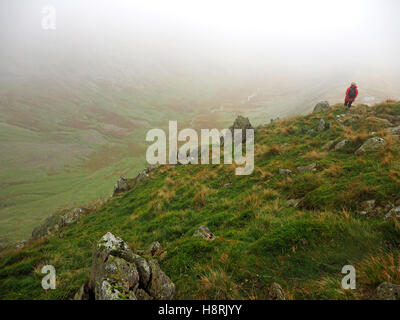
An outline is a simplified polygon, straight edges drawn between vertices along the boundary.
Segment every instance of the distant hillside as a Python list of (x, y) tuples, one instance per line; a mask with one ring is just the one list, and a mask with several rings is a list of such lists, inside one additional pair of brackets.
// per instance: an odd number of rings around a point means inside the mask
[[(327, 111), (278, 121), (263, 126), (256, 130), (255, 171), (251, 176), (234, 176), (235, 165), (166, 165), (153, 170), (129, 186), (130, 190), (115, 196), (105, 203), (91, 208), (82, 217), (48, 236), (29, 241), (22, 249), (2, 250), (0, 262), (0, 298), (5, 299), (71, 299), (89, 276), (94, 245), (105, 233), (110, 232), (123, 239), (135, 250), (142, 250), (154, 241), (160, 241), (164, 254), (159, 257), (161, 267), (176, 285), (175, 299), (271, 299), (269, 287), (274, 283), (279, 283), (288, 299), (363, 299), (376, 298), (376, 287), (384, 281), (400, 285), (400, 227), (399, 223), (400, 213), (400, 104), (390, 101), (373, 107), (359, 106), (347, 113), (342, 105), (337, 105)], [(45, 291), (41, 287), (41, 267), (47, 264), (55, 266), (57, 273), (57, 289)], [(357, 271), (357, 290), (345, 290), (341, 288), (342, 268), (346, 265), (353, 265)], [(215, 236), (214, 240), (195, 238), (192, 234), (202, 225), (207, 226)]]

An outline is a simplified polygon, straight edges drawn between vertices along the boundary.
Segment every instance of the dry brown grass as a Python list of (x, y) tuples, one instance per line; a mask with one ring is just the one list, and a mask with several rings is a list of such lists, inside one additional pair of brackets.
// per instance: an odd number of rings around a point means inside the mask
[(207, 197), (211, 192), (211, 189), (203, 185), (201, 185), (198, 192), (196, 194), (193, 199), (195, 206), (199, 208), (199, 207), (203, 207), (206, 205)]
[(331, 164), (328, 168), (324, 170), (324, 172), (327, 176), (332, 177), (338, 177), (342, 175), (343, 169), (341, 165), (337, 164)]
[(326, 157), (327, 153), (328, 152), (322, 152), (315, 150), (313, 150), (305, 154), (304, 158), (306, 158), (308, 160), (320, 160)]

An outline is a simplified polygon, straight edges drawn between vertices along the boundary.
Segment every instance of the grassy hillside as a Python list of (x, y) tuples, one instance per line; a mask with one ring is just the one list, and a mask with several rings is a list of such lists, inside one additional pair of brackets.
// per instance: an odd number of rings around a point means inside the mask
[[(396, 218), (383, 219), (393, 204), (400, 205), (400, 176), (399, 139), (388, 134), (386, 119), (394, 125), (400, 125), (400, 104), (389, 102), (373, 107), (359, 106), (346, 114), (343, 106), (336, 106), (328, 112), (287, 119), (266, 125), (256, 131), (255, 170), (251, 176), (234, 176), (235, 165), (212, 165), (162, 166), (151, 173), (149, 178), (121, 196), (115, 197), (95, 212), (82, 218), (62, 231), (63, 237), (57, 233), (47, 238), (29, 242), (23, 249), (3, 251), (0, 257), (0, 299), (70, 299), (89, 276), (93, 245), (108, 231), (124, 239), (134, 248), (143, 249), (153, 241), (159, 241), (168, 253), (160, 263), (162, 268), (175, 284), (177, 299), (268, 299), (268, 287), (274, 282), (281, 284), (290, 299), (363, 299), (374, 298), (376, 286), (385, 281), (400, 284), (400, 224)], [(45, 291), (41, 287), (41, 267), (47, 264), (54, 265), (57, 271), (57, 289)], [(357, 273), (357, 290), (343, 290), (341, 286), (341, 268), (347, 264), (355, 265)], [(387, 144), (379, 150), (357, 155), (353, 152), (372, 136), (384, 138)], [(217, 236), (213, 241), (192, 237), (193, 233), (201, 225), (205, 225)], [(370, 216), (359, 214), (363, 201), (376, 200), (376, 214)], [(340, 150), (324, 150), (329, 141), (339, 142), (346, 139), (350, 142)], [(317, 128), (322, 117), (330, 127), (320, 132), (308, 130)], [(313, 164), (317, 165), (314, 171), (299, 172), (296, 168)], [(291, 176), (279, 174), (279, 168), (292, 170)], [(297, 208), (289, 203), (290, 198), (301, 200)]]

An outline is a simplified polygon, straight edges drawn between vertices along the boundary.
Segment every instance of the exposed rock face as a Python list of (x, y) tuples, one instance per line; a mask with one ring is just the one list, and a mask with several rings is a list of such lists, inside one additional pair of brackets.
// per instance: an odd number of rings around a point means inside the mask
[(395, 285), (387, 282), (383, 282), (385, 283), (380, 284), (377, 289), (377, 293), (378, 299), (383, 300), (400, 300), (400, 285)]
[(277, 283), (272, 283), (272, 284), (269, 289), (269, 294), (272, 300), (286, 300), (286, 295), (284, 291), (281, 286)]
[(62, 228), (74, 222), (83, 216), (87, 214), (95, 208), (76, 208), (69, 210), (65, 210), (60, 213), (54, 214), (47, 218), (44, 223), (33, 230), (31, 238), (35, 240), (52, 234), (56, 232)]
[(330, 106), (328, 101), (322, 101), (318, 103), (317, 103), (315, 107), (314, 108), (313, 113), (316, 113), (326, 111), (330, 109)]
[(242, 131), (242, 142), (244, 143), (246, 140), (246, 129), (254, 129), (251, 124), (249, 120), (249, 119), (239, 115), (235, 120), (233, 124), (229, 129), (232, 133), (233, 136), (234, 134), (234, 129), (241, 129)]
[(393, 217), (398, 218), (396, 219), (400, 219), (400, 206), (398, 207), (396, 207), (392, 209), (386, 214), (384, 219), (389, 219)]
[(114, 192), (113, 195), (118, 195), (116, 194), (122, 193), (127, 191), (131, 188), (128, 182), (128, 180), (125, 176), (121, 176), (119, 180), (116, 183), (114, 188)]
[(169, 278), (161, 269), (155, 259), (148, 261), (144, 258), (134, 253), (128, 245), (121, 239), (108, 232), (101, 239), (97, 244), (93, 252), (91, 273), (89, 282), (83, 286), (76, 295), (76, 299), (84, 299), (90, 297), (97, 300), (138, 300), (161, 299), (172, 299), (175, 292), (175, 286)]
[(194, 232), (193, 237), (198, 237), (209, 240), (214, 240), (215, 238), (214, 234), (205, 226), (201, 226)]
[(335, 146), (334, 150), (336, 151), (341, 149), (345, 147), (350, 141), (348, 140), (343, 140), (341, 141), (335, 145)]
[(380, 149), (384, 147), (386, 145), (386, 141), (382, 138), (375, 137), (367, 140), (359, 149), (355, 151), (355, 154), (360, 154), (371, 151), (375, 151)]
[(285, 169), (279, 168), (279, 174), (284, 175), (291, 175), (292, 173), (293, 172), (289, 169)]
[(298, 172), (302, 173), (305, 172), (311, 172), (316, 170), (317, 166), (317, 164), (315, 163), (313, 163), (307, 166), (301, 166), (296, 168)]

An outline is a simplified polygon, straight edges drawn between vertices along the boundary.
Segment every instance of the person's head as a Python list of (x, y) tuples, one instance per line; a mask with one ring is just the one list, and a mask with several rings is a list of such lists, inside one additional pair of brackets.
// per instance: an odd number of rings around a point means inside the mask
[(357, 86), (355, 82), (353, 82), (352, 81), (351, 86)]

